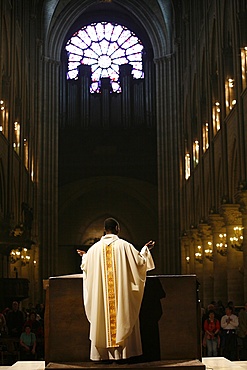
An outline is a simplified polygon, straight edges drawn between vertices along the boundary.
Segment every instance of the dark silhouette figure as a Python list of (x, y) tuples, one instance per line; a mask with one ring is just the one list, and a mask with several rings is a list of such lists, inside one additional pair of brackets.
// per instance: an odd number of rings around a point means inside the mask
[(166, 294), (162, 286), (158, 277), (147, 277), (139, 318), (140, 318), (140, 328), (142, 343), (143, 355), (141, 356), (143, 361), (156, 361), (160, 360), (160, 344), (159, 327), (158, 323), (163, 314), (162, 310), (161, 299), (166, 297)]

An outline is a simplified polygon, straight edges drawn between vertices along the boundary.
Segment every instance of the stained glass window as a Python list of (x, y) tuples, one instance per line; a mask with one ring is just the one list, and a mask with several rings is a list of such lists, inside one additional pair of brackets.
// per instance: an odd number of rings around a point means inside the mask
[(109, 77), (110, 79), (113, 92), (121, 92), (119, 77), (119, 66), (123, 64), (131, 64), (133, 68), (132, 71), (133, 78), (140, 79), (144, 77), (142, 66), (142, 58), (143, 46), (141, 42), (135, 34), (124, 26), (105, 22), (95, 23), (85, 26), (75, 33), (68, 41), (66, 45), (66, 49), (68, 56), (68, 66), (67, 79), (78, 79), (78, 66), (81, 64), (90, 65), (92, 73), (91, 77), (92, 81), (90, 89), (92, 93), (100, 91), (100, 81), (101, 77)]

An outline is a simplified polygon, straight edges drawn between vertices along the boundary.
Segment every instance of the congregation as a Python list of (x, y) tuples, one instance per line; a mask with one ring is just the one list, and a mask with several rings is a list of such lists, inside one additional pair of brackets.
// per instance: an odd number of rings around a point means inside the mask
[(247, 360), (247, 303), (243, 306), (239, 307), (235, 307), (233, 302), (231, 301), (224, 307), (221, 301), (217, 302), (212, 301), (207, 307), (206, 309), (202, 309), (202, 353), (203, 357), (214, 357), (221, 356), (226, 358), (231, 361), (235, 361), (239, 360), (243, 361)]
[[(235, 361), (239, 360), (243, 361), (247, 361), (247, 302), (242, 307), (235, 307), (233, 302), (228, 302), (225, 308), (222, 303), (212, 301), (206, 309), (202, 309), (202, 357), (224, 357), (231, 361)], [(0, 348), (2, 364), (12, 364), (17, 360), (44, 360), (44, 304), (37, 304), (34, 308), (32, 304), (27, 308), (20, 309), (18, 301), (14, 301), (11, 308), (5, 308), (0, 314)], [(6, 360), (2, 355), (7, 353)]]
[(11, 308), (7, 307), (0, 314), (0, 341), (1, 363), (11, 365), (17, 360), (27, 361), (36, 360), (44, 360), (44, 304), (37, 304), (34, 308), (31, 303), (28, 308), (20, 309), (19, 303), (13, 300)]

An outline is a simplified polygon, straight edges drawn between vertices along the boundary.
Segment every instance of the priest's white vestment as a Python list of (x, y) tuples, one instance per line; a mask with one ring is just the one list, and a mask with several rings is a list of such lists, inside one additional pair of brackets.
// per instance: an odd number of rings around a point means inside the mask
[(139, 325), (139, 315), (144, 289), (146, 278), (146, 272), (155, 268), (151, 254), (147, 246), (144, 246), (140, 252), (135, 249), (133, 245), (113, 234), (107, 234), (96, 243), (82, 257), (81, 269), (83, 270), (83, 288), (84, 302), (86, 315), (90, 323), (90, 333), (91, 347), (90, 358), (95, 361), (111, 359), (119, 360), (142, 354), (142, 349)]

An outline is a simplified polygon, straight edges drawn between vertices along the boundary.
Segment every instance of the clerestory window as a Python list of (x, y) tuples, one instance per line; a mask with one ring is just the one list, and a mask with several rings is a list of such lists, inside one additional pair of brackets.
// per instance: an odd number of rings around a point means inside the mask
[(121, 88), (119, 78), (119, 66), (123, 64), (129, 64), (133, 67), (132, 72), (133, 78), (138, 79), (144, 78), (142, 59), (143, 51), (143, 45), (137, 36), (131, 31), (124, 26), (105, 22), (93, 23), (83, 27), (75, 33), (68, 41), (65, 48), (68, 55), (68, 66), (67, 79), (78, 79), (78, 67), (80, 64), (91, 65), (91, 77), (92, 83), (90, 89), (92, 93), (100, 92), (100, 79), (106, 77), (110, 78), (113, 93), (114, 92), (121, 92)]

